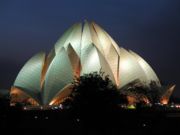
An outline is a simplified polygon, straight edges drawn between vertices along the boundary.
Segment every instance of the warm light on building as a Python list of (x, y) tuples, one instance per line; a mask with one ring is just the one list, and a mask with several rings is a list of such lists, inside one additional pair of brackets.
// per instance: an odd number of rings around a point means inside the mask
[(176, 86), (177, 85), (173, 85), (171, 86), (167, 89), (163, 95), (160, 100), (160, 103), (165, 105), (168, 104), (170, 97), (172, 94)]
[[(103, 30), (100, 26), (93, 22), (91, 23), (85, 22), (84, 25), (82, 23), (78, 23), (69, 28), (61, 37), (56, 43), (54, 47), (51, 51), (47, 56), (44, 52), (39, 53), (31, 58), (24, 66), (19, 73), (13, 85), (13, 89), (11, 91), (11, 95), (14, 95), (11, 102), (22, 101), (21, 99), (25, 94), (25, 97), (31, 97), (28, 100), (31, 104), (50, 105), (60, 104), (63, 99), (67, 97), (72, 91), (72, 87), (69, 87), (73, 80), (74, 76), (78, 77), (83, 74), (101, 71), (105, 73), (105, 75), (109, 75), (109, 77), (112, 81), (117, 87), (119, 89), (131, 82), (138, 79), (143, 83), (143, 85), (149, 86), (151, 81), (155, 81), (159, 87), (161, 86), (160, 82), (154, 71), (146, 61), (133, 51), (128, 51), (117, 44), (108, 33)], [(128, 97), (129, 102), (133, 103), (135, 99), (131, 97)], [(144, 98), (144, 102), (150, 103), (148, 100)], [(14, 90), (18, 88), (18, 91)]]
[(168, 99), (164, 99), (160, 101), (161, 104), (166, 105), (168, 104)]

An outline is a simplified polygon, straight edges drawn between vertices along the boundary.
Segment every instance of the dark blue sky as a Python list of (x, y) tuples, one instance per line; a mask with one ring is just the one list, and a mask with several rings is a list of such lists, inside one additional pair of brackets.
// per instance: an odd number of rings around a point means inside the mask
[(60, 36), (68, 27), (77, 22), (80, 22), (86, 19), (90, 21), (93, 20), (107, 31), (117, 42), (121, 46), (127, 49), (131, 49), (141, 55), (154, 69), (162, 82), (169, 83), (177, 83), (177, 88), (175, 94), (180, 97), (180, 36), (180, 0), (87, 0), (12, 0), (0, 0), (0, 88), (8, 88), (12, 85), (15, 78), (22, 66), (30, 57), (38, 52), (43, 50), (47, 52), (52, 48), (54, 44)]

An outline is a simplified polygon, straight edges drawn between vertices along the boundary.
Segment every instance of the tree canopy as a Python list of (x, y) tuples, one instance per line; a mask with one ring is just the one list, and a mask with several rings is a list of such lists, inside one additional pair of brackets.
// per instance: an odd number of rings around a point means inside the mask
[[(68, 99), (68, 101), (76, 111), (77, 112), (81, 115), (90, 115), (88, 114), (94, 115), (98, 115), (98, 113), (105, 113), (109, 111), (111, 111), (120, 103), (125, 103), (126, 101), (124, 95), (121, 95), (117, 88), (112, 82), (107, 75), (106, 77), (103, 72), (92, 72), (94, 73), (86, 74), (85, 74), (79, 78), (75, 78), (74, 83), (73, 81), (74, 88), (73, 86), (73, 91), (70, 96), (70, 98), (71, 100)], [(66, 104), (67, 104), (66, 100), (65, 103)]]

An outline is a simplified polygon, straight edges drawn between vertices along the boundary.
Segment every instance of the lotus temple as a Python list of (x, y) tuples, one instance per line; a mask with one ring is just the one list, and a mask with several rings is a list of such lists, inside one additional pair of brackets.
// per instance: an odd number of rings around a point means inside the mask
[[(22, 68), (16, 78), (10, 92), (11, 98), (11, 105), (20, 102), (25, 102), (35, 106), (38, 105), (57, 105), (61, 103), (72, 91), (72, 84), (74, 77), (79, 77), (84, 74), (95, 72), (103, 71), (107, 75), (109, 75), (109, 77), (119, 90), (120, 89), (129, 83), (133, 81), (138, 79), (142, 84), (148, 87), (153, 80), (158, 86), (162, 86), (161, 85), (160, 81), (156, 74), (149, 64), (141, 57), (136, 53), (131, 50), (127, 50), (119, 46), (107, 32), (94, 22), (90, 23), (86, 21), (85, 23), (79, 23), (75, 24), (66, 31), (55, 44), (49, 54), (45, 54), (45, 52), (40, 52), (35, 55), (27, 61), (27, 62)], [(163, 100), (168, 100), (174, 89), (174, 86), (168, 89), (163, 96)]]

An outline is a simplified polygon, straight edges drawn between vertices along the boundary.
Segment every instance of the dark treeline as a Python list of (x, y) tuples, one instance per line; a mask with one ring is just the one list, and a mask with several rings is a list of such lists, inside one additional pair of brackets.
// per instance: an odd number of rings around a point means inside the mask
[[(121, 107), (121, 105), (128, 105), (127, 95), (134, 95), (138, 97), (142, 97), (142, 95), (146, 95), (151, 102), (158, 102), (159, 97), (161, 89), (152, 83), (150, 88), (142, 87), (137, 80), (127, 85), (119, 90), (112, 82), (109, 77), (100, 72), (101, 73), (97, 73), (87, 74), (75, 79), (73, 83), (74, 84), (73, 91), (69, 97), (62, 103), (65, 109), (49, 110), (40, 110), (22, 111), (22, 104), (18, 104), (14, 107), (9, 107), (10, 101), (10, 96), (6, 95), (7, 96), (1, 96), (0, 101), (0, 124), (1, 128), (16, 128), (37, 129), (41, 128), (43, 132), (71, 134), (84, 134), (82, 135), (91, 134), (109, 134), (107, 135), (116, 134), (132, 134), (159, 133), (165, 133), (168, 131), (177, 131), (176, 127), (180, 127), (180, 116), (179, 111), (172, 110), (167, 107), (157, 106), (141, 106), (142, 102), (137, 103), (136, 109), (129, 109)], [(31, 130), (30, 134), (32, 132), (35, 130)]]

